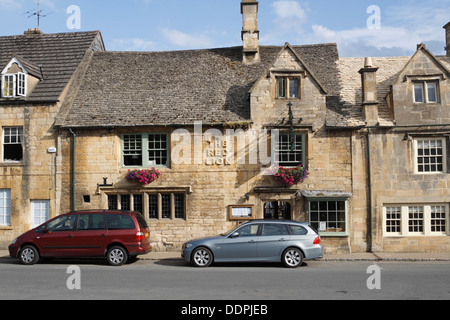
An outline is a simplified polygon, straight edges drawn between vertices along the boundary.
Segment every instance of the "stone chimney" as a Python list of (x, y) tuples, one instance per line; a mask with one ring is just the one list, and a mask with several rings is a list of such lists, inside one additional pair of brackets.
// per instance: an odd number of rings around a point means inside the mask
[(379, 102), (377, 99), (377, 87), (376, 72), (380, 69), (373, 66), (372, 58), (368, 57), (369, 58), (365, 58), (364, 67), (358, 72), (361, 74), (362, 84), (362, 103), (365, 119), (368, 126), (373, 126), (378, 124), (378, 106)]
[(40, 35), (44, 33), (38, 28), (29, 28), (28, 30), (24, 32), (24, 35), (28, 36), (31, 35)]
[(449, 57), (450, 57), (450, 22), (443, 27), (446, 31), (446, 48), (445, 46), (446, 52), (446, 56)]
[(242, 0), (241, 5), (241, 13), (243, 16), (243, 26), (241, 35), (243, 43), (243, 63), (248, 64), (256, 63), (260, 62), (260, 55), (258, 42), (259, 40), (259, 34), (257, 18), (258, 8), (258, 1), (252, 0)]

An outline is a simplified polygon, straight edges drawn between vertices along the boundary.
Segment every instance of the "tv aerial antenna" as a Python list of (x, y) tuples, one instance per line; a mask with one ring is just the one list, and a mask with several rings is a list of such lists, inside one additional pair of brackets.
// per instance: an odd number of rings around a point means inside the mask
[(39, 30), (40, 26), (40, 19), (48, 16), (48, 14), (42, 14), (42, 10), (40, 10), (40, 0), (37, 0), (37, 11), (33, 11), (31, 10), (26, 12), (26, 14), (30, 15), (27, 17), (29, 18), (33, 16), (36, 16), (37, 18), (37, 27)]

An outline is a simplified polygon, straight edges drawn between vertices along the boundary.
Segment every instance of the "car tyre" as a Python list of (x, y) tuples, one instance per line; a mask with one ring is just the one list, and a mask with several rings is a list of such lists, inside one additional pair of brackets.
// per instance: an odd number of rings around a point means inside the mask
[(26, 265), (32, 265), (36, 264), (39, 261), (40, 257), (37, 248), (31, 245), (27, 245), (20, 250), (19, 257), (21, 264)]
[(285, 267), (292, 268), (296, 268), (302, 265), (304, 257), (302, 252), (300, 249), (296, 248), (288, 248), (283, 252), (282, 259), (282, 263), (283, 263)]
[(212, 264), (213, 260), (213, 256), (212, 252), (208, 249), (204, 247), (201, 247), (197, 248), (193, 251), (191, 260), (194, 265), (194, 266), (203, 268), (208, 267)]
[(112, 246), (107, 252), (107, 260), (110, 265), (115, 266), (121, 266), (127, 262), (128, 258), (128, 254), (126, 250), (123, 247), (119, 246)]

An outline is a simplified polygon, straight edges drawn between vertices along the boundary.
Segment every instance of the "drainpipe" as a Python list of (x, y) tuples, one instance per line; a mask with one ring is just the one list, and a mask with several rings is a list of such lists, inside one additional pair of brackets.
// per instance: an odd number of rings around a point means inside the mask
[(373, 223), (372, 219), (373, 213), (372, 215), (373, 210), (372, 197), (372, 180), (371, 159), (371, 155), (370, 140), (371, 130), (372, 129), (368, 128), (367, 135), (367, 143), (368, 171), (367, 176), (368, 174), (368, 194), (369, 192), (368, 199), (368, 220), (369, 220), (367, 225), (368, 229), (368, 234), (367, 238), (368, 246), (368, 252), (372, 253), (373, 249), (373, 237), (372, 233), (373, 229)]
[(75, 202), (75, 197), (76, 193), (75, 186), (76, 182), (75, 177), (76, 174), (75, 169), (76, 160), (75, 162), (76, 141), (76, 135), (72, 129), (70, 128), (69, 127), (69, 132), (71, 133), (73, 137), (72, 148), (72, 178), (71, 176), (72, 182), (72, 211), (75, 211), (76, 207)]

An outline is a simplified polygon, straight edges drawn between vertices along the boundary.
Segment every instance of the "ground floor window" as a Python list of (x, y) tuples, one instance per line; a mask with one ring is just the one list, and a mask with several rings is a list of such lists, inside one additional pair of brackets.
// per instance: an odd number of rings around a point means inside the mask
[(309, 221), (312, 227), (319, 231), (323, 235), (343, 235), (347, 234), (347, 200), (335, 199), (328, 200), (320, 199), (316, 200), (311, 198), (308, 202), (308, 211)]
[(0, 226), (11, 226), (11, 190), (9, 189), (0, 189)]
[(139, 212), (149, 219), (186, 219), (186, 204), (185, 206), (186, 197), (185, 193), (181, 193), (169, 192), (165, 193), (161, 192), (147, 193), (129, 194), (108, 194), (108, 210), (129, 210)]
[(384, 236), (419, 236), (423, 235), (427, 236), (440, 235), (448, 235), (449, 208), (448, 204), (416, 204), (412, 205), (405, 204), (401, 205), (386, 205), (383, 209)]
[(50, 216), (50, 201), (48, 200), (31, 200), (31, 228), (35, 228), (49, 220)]

